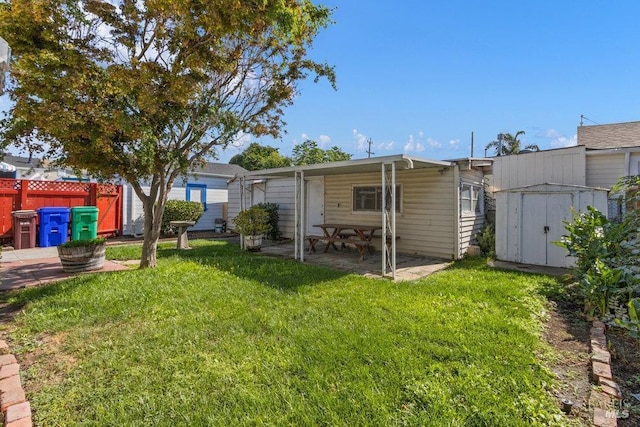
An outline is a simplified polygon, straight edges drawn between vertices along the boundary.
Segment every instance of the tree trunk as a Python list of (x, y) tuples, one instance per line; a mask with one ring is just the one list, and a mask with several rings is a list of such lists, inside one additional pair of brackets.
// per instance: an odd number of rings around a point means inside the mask
[(140, 263), (140, 268), (155, 268), (157, 265), (157, 248), (160, 235), (160, 222), (156, 228), (154, 219), (154, 203), (155, 201), (148, 197), (143, 203), (144, 219), (144, 230), (143, 234), (144, 238)]
[(144, 215), (144, 230), (143, 234), (144, 238), (140, 263), (140, 268), (155, 268), (157, 265), (157, 248), (161, 232), (162, 218), (168, 195), (178, 172), (176, 169), (167, 173), (159, 173), (153, 176), (150, 189), (147, 196), (142, 189), (141, 185), (137, 182), (132, 183), (134, 190), (142, 202)]

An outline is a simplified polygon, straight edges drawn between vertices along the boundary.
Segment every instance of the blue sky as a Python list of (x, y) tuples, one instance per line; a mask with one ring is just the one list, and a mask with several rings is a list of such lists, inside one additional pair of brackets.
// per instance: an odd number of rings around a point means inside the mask
[[(475, 156), (484, 156), (484, 146), (502, 132), (524, 131), (523, 144), (535, 143), (545, 150), (574, 144), (581, 114), (600, 124), (640, 120), (640, 2), (623, 0), (609, 2), (592, 0), (442, 1), (363, 2), (352, 0), (323, 0), (323, 4), (334, 8), (334, 24), (319, 34), (311, 54), (315, 60), (332, 64), (336, 69), (338, 90), (334, 91), (328, 82), (304, 82), (294, 105), (286, 110), (287, 133), (277, 140), (244, 137), (244, 144), (255, 141), (278, 147), (283, 155), (290, 155), (293, 146), (307, 138), (318, 141), (325, 148), (336, 145), (357, 158), (367, 157), (365, 140), (372, 138), (375, 156), (403, 153), (433, 159), (446, 159), (470, 156), (471, 135), (474, 131)], [(218, 157), (224, 163), (242, 148), (231, 147)], [(0, 110), (7, 110), (7, 99), (0, 97)]]

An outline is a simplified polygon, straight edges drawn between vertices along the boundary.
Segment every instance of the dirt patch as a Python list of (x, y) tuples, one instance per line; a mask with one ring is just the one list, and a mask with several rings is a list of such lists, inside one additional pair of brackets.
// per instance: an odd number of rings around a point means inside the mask
[(555, 355), (552, 359), (550, 368), (557, 378), (557, 383), (552, 391), (560, 408), (563, 399), (570, 399), (574, 404), (570, 417), (583, 425), (591, 425), (591, 417), (588, 406), (589, 396), (591, 388), (590, 380), (589, 331), (589, 324), (581, 312), (579, 307), (566, 301), (556, 302), (551, 301), (549, 316), (545, 330), (545, 337), (550, 346), (554, 347)]
[[(606, 334), (608, 339), (608, 345), (612, 356), (611, 363), (614, 381), (620, 386), (623, 397), (620, 407), (620, 413), (622, 417), (618, 419), (618, 426), (623, 427), (640, 426), (640, 391), (640, 342), (630, 337), (624, 330), (617, 328), (607, 328)], [(638, 398), (631, 396), (636, 394)]]

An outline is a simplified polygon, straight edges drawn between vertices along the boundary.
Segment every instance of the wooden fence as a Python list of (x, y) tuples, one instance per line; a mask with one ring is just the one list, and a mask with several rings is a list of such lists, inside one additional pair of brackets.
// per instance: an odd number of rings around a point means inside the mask
[(47, 181), (4, 179), (0, 179), (0, 239), (4, 241), (13, 239), (13, 218), (11, 212), (17, 210), (36, 210), (42, 207), (60, 207), (95, 206), (99, 208), (98, 225), (98, 234), (102, 236), (113, 236), (122, 234), (122, 185), (57, 181)]

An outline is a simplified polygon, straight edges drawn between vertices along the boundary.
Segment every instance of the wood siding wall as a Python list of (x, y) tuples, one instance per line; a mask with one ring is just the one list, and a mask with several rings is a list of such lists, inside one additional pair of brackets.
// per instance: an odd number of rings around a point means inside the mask
[(552, 150), (516, 155), (494, 157), (493, 174), (489, 181), (490, 191), (505, 190), (539, 184), (550, 183), (573, 185), (587, 185), (587, 165), (585, 159), (585, 147), (579, 146), (565, 149)]
[[(198, 180), (192, 179), (186, 182), (193, 184), (206, 184), (206, 199), (207, 209), (202, 216), (194, 226), (188, 229), (192, 231), (200, 231), (213, 230), (215, 226), (215, 219), (224, 217), (225, 204), (228, 202), (228, 193), (226, 179), (200, 176)], [(143, 233), (144, 221), (144, 215), (142, 202), (130, 185), (124, 185), (124, 205), (123, 210), (124, 216), (123, 235), (140, 235)], [(169, 200), (186, 200), (186, 183), (179, 181), (171, 190), (169, 194)], [(195, 197), (196, 192), (194, 191), (191, 196), (191, 201), (200, 201), (199, 196)], [(148, 193), (150, 187), (143, 187), (144, 191)]]
[(586, 159), (587, 169), (587, 174), (586, 185), (594, 187), (611, 188), (617, 182), (619, 178), (625, 176), (625, 153), (618, 153), (620, 154), (588, 155)]
[[(292, 239), (294, 235), (295, 207), (294, 182), (294, 178), (274, 178), (266, 180), (262, 187), (265, 193), (264, 198), (265, 203), (275, 203), (279, 205), (279, 215), (280, 219), (279, 224), (283, 237)], [(229, 185), (228, 206), (228, 227), (233, 228), (232, 220), (238, 213), (240, 209), (240, 180), (238, 179)], [(245, 194), (246, 200), (246, 206), (251, 206), (251, 196), (252, 186), (248, 184)]]
[[(396, 216), (397, 251), (405, 253), (411, 253), (449, 259), (455, 257), (455, 208), (457, 201), (453, 170), (450, 168), (441, 175), (436, 167), (409, 171), (397, 171), (397, 184), (402, 187), (402, 212)], [(379, 173), (367, 173), (365, 174), (335, 175), (325, 177), (325, 218), (327, 222), (352, 223), (372, 225), (381, 225), (381, 213), (352, 212), (352, 186), (381, 186), (381, 177)], [(379, 238), (373, 241), (379, 251), (381, 242)]]
[[(485, 211), (486, 207), (483, 206), (481, 213), (477, 215), (460, 214), (459, 227), (459, 249), (461, 255), (465, 254), (469, 245), (475, 243), (475, 237), (477, 233), (481, 231), (484, 225)], [(483, 182), (483, 175), (481, 171), (477, 170), (460, 170), (460, 179), (462, 183), (473, 184), (478, 185), (482, 188)], [(484, 203), (484, 197), (482, 193), (478, 203)]]

